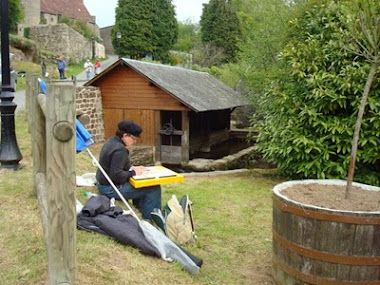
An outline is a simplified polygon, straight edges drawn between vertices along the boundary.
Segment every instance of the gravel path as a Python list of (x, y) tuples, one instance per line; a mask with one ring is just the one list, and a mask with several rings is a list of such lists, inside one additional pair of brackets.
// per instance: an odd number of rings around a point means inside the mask
[(25, 110), (25, 90), (20, 90), (22, 91), (16, 91), (14, 95), (14, 98), (13, 102), (17, 104), (16, 110), (15, 111), (16, 113), (20, 111)]

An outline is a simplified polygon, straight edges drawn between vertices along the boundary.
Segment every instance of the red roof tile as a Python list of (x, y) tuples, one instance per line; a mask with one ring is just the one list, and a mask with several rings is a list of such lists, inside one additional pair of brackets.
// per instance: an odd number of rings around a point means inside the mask
[(95, 17), (90, 15), (82, 0), (41, 0), (41, 12), (51, 14), (60, 14), (66, 17), (82, 20), (92, 23), (95, 23)]

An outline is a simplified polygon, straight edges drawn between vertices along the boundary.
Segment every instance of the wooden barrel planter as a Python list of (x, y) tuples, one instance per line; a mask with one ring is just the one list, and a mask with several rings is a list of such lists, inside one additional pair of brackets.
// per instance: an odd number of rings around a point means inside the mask
[[(290, 199), (280, 192), (299, 183), (317, 183), (335, 185), (345, 185), (346, 181), (338, 180), (304, 180), (302, 181), (291, 181), (278, 184), (273, 190), (273, 276), (276, 284), (298, 284), (348, 285), (380, 285), (380, 210), (374, 212), (334, 210), (300, 203)], [(379, 191), (380, 196), (380, 188), (357, 183), (353, 183), (364, 190)]]

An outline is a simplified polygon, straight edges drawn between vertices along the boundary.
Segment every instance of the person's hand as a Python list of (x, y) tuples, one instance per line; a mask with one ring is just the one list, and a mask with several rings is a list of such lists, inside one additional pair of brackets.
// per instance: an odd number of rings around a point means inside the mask
[(143, 166), (134, 166), (133, 169), (135, 171), (136, 175), (140, 175), (143, 174), (143, 173), (145, 169), (145, 167)]

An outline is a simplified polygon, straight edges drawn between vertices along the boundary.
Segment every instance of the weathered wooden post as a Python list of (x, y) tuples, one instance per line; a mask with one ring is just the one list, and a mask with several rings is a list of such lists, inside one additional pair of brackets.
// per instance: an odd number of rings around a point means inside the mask
[[(41, 218), (46, 245), (48, 241), (47, 231), (48, 225), (48, 218), (47, 191), (45, 183), (46, 175), (46, 136), (45, 115), (39, 104), (37, 93), (33, 93), (29, 92), (25, 94), (28, 96), (28, 127), (31, 134), (32, 143), (33, 165), (34, 190), (36, 192), (40, 207)], [(37, 79), (35, 78), (30, 78), (29, 86), (34, 81), (36, 85)], [(40, 94), (38, 95), (46, 97), (44, 96), (46, 95)], [(38, 90), (31, 89), (36, 92)]]
[(189, 135), (190, 131), (189, 130), (190, 126), (189, 119), (189, 112), (185, 111), (182, 111), (182, 130), (183, 134), (181, 136), (181, 147), (182, 145), (181, 152), (181, 163), (182, 165), (186, 165), (189, 161)]
[(75, 157), (76, 153), (75, 144), (75, 87), (71, 85), (47, 85), (47, 95), (39, 94), (30, 94), (29, 109), (31, 113), (28, 117), (31, 121), (32, 146), (34, 169), (34, 181), (39, 201), (42, 221), (48, 254), (49, 272), (49, 284), (75, 284), (76, 276), (76, 214), (75, 205), (76, 201), (75, 190)]
[(75, 206), (76, 202), (75, 189), (75, 157), (76, 153), (75, 146), (75, 87), (72, 85), (49, 85), (47, 91), (46, 106), (49, 106), (46, 110), (46, 150), (48, 155), (46, 157), (46, 186), (48, 195), (48, 242), (49, 268), (49, 284), (75, 284), (76, 268), (76, 213)]
[(33, 112), (35, 112), (38, 106), (33, 106), (35, 97), (38, 92), (38, 76), (34, 74), (28, 73), (26, 75), (26, 80), (25, 101), (25, 105), (26, 113), (28, 124), (28, 130), (30, 134), (31, 132), (31, 125), (33, 122), (32, 120)]

